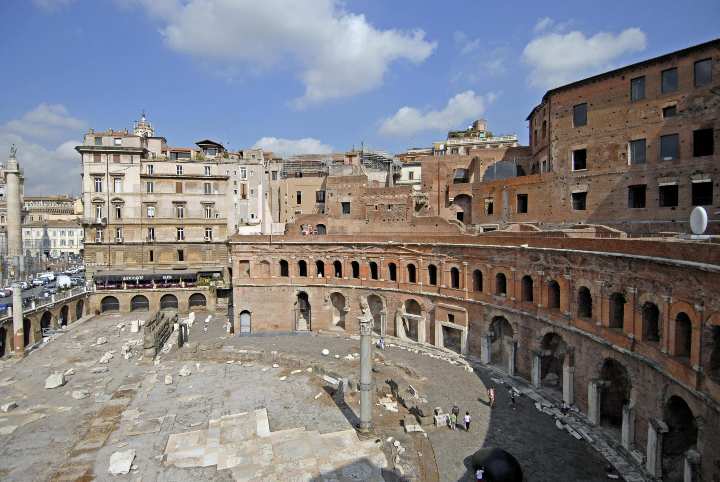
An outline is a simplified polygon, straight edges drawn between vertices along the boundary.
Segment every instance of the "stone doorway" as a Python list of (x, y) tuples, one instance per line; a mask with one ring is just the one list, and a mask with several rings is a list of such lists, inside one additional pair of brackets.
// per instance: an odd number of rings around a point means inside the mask
[(347, 310), (346, 307), (346, 299), (341, 293), (335, 292), (331, 294), (330, 299), (332, 307), (332, 317), (331, 322), (333, 327), (339, 328), (344, 330), (346, 328), (345, 323), (345, 318)]
[(247, 334), (251, 333), (251, 312), (245, 310), (240, 313), (240, 327), (239, 334)]
[(501, 316), (496, 316), (492, 321), (490, 327), (490, 334), (491, 338), (490, 349), (490, 363), (500, 368), (505, 371), (508, 371), (510, 360), (514, 355), (513, 345), (514, 341), (514, 331), (507, 319)]
[(677, 396), (671, 396), (664, 406), (664, 421), (667, 425), (669, 431), (663, 436), (662, 447), (662, 481), (679, 482), (684, 480), (684, 461), (687, 451), (696, 447), (698, 433), (697, 422), (691, 410), (685, 401)]
[(373, 317), (373, 332), (378, 335), (385, 335), (385, 307), (384, 300), (379, 296), (372, 294), (367, 299), (369, 308)]
[(603, 364), (600, 373), (600, 377), (602, 381), (600, 412), (600, 420), (601, 424), (618, 430), (622, 426), (623, 406), (629, 403), (631, 386), (630, 380), (626, 368), (620, 363), (612, 359), (606, 359)]
[(563, 366), (567, 352), (567, 345), (561, 336), (556, 333), (548, 333), (543, 338), (541, 342), (541, 367), (540, 371), (541, 383), (543, 387), (562, 392), (563, 372)]
[(301, 292), (296, 295), (295, 310), (295, 331), (307, 331), (311, 330), (311, 306), (307, 292)]
[(459, 329), (444, 325), (442, 327), (442, 335), (443, 347), (451, 350), (457, 353), (461, 353), (462, 347), (462, 338), (463, 332)]

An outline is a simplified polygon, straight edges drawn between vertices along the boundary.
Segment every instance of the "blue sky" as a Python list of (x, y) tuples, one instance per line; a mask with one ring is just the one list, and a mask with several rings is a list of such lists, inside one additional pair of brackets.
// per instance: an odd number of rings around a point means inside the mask
[(80, 185), (78, 156), (73, 149), (89, 126), (98, 129), (130, 127), (142, 108), (171, 145), (182, 146), (210, 136), (236, 149), (258, 145), (284, 153), (349, 149), (360, 144), (393, 152), (443, 139), (447, 130), (464, 127), (477, 117), (484, 117), (495, 134), (516, 133), (527, 142), (525, 117), (548, 88), (611, 68), (720, 37), (720, 1), (556, 2), (516, 2), (373, 0), (105, 0), (1, 0), (0, 5), (0, 93), (0, 152), (4, 156), (10, 143), (17, 142), (28, 194), (77, 193)]

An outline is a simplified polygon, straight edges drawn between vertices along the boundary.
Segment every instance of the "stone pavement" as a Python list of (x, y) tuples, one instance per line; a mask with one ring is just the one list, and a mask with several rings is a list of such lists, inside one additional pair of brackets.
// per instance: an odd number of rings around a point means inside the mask
[[(306, 459), (306, 466), (284, 465), (287, 471), (299, 469), (296, 480), (306, 480), (324, 464), (322, 448), (308, 458), (304, 445), (328, 447), (321, 441), (338, 437), (333, 446), (355, 442), (349, 435), (359, 407), (351, 392), (342, 404), (332, 398), (321, 377), (324, 373), (356, 384), (360, 361), (351, 355), (359, 350), (358, 339), (342, 335), (269, 336), (231, 337), (224, 332), (224, 319), (213, 319), (206, 332), (202, 323), (194, 324), (189, 346), (163, 354), (155, 364), (141, 357), (141, 350), (134, 348), (127, 360), (122, 354), (123, 348), (141, 336), (128, 330), (130, 316), (111, 315), (72, 325), (69, 330), (21, 361), (0, 361), (0, 405), (16, 400), (18, 407), (0, 415), (0, 480), (131, 480), (154, 481), (221, 480), (249, 478), (257, 474), (269, 481), (276, 476), (261, 472), (243, 473), (242, 464), (223, 469), (233, 461), (214, 465), (180, 467), (166, 451), (170, 440), (192, 431), (209, 433), (238, 413), (266, 410), (270, 433), (285, 433), (289, 439), (299, 435), (301, 443), (286, 442), (287, 453)], [(529, 481), (585, 480), (594, 481), (606, 480), (606, 461), (587, 440), (578, 440), (565, 430), (558, 430), (553, 417), (537, 411), (529, 391), (519, 399), (517, 410), (511, 410), (504, 390), (498, 390), (498, 405), (491, 411), (487, 404), (486, 387), (498, 375), (482, 367), (470, 372), (456, 356), (430, 348), (390, 346), (379, 354), (375, 382), (380, 387), (387, 378), (404, 379), (433, 405), (449, 409), (454, 403), (471, 413), (473, 421), (469, 432), (424, 426), (428, 435), (403, 433), (400, 414), (375, 407), (376, 439), (358, 442), (368, 451), (350, 450), (358, 457), (315, 480), (357, 480), (358, 474), (376, 474), (380, 466), (379, 449), (393, 466), (382, 474), (389, 481), (401, 470), (406, 480), (473, 480), (466, 461), (479, 448), (499, 445), (518, 457)], [(128, 476), (111, 476), (107, 470), (113, 453), (134, 449), (136, 454)], [(50, 390), (44, 388), (45, 377), (57, 371), (68, 373), (66, 386)], [(321, 354), (323, 347), (330, 351), (329, 357)]]
[(275, 480), (319, 480), (323, 479), (377, 481), (383, 481), (381, 469), (387, 466), (386, 457), (373, 440), (360, 442), (354, 429), (322, 434), (316, 431), (307, 431), (304, 427), (270, 432), (267, 410), (259, 409), (251, 413), (245, 412), (226, 416), (210, 421), (207, 429), (170, 435), (165, 452), (166, 456), (165, 463), (183, 468), (216, 465), (218, 470), (230, 469), (236, 480), (260, 481)]

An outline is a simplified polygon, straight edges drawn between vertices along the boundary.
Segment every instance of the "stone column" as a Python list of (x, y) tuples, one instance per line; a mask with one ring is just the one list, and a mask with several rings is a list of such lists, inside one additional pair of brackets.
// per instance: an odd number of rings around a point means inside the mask
[(372, 424), (372, 408), (373, 404), (372, 397), (372, 361), (373, 356), (372, 333), (372, 316), (366, 316), (365, 313), (359, 317), (360, 325), (360, 419), (359, 432), (366, 433), (370, 431)]
[(648, 421), (648, 430), (646, 454), (646, 470), (652, 477), (662, 477), (662, 445), (663, 435), (669, 431), (668, 426), (661, 420), (651, 418)]
[(700, 470), (700, 454), (696, 451), (691, 449), (686, 452), (684, 460), (684, 471), (683, 482), (696, 482), (699, 478)]
[(630, 404), (625, 404), (622, 408), (621, 442), (623, 447), (630, 452), (634, 443), (635, 435), (635, 414), (633, 406)]
[(510, 353), (508, 359), (508, 376), (515, 376), (516, 355), (517, 349), (517, 341), (513, 340), (510, 344)]
[(491, 364), (491, 348), (492, 336), (488, 334), (481, 337), (481, 362), (484, 364)]
[(22, 279), (24, 269), (23, 262), (21, 215), (21, 206), (22, 174), (15, 155), (16, 150), (14, 144), (10, 151), (10, 155), (5, 166), (5, 171), (7, 218), (7, 235), (8, 257), (14, 268), (13, 278), (18, 281)]
[(25, 353), (23, 319), (24, 311), (22, 303), (22, 291), (19, 283), (15, 282), (12, 286), (12, 292), (13, 308), (12, 312), (13, 324), (13, 336), (14, 352), (15, 356), (23, 357)]
[(562, 381), (563, 391), (563, 400), (566, 404), (571, 405), (574, 403), (574, 367), (567, 365), (563, 365), (563, 371), (562, 373), (563, 377)]
[(588, 385), (588, 408), (587, 413), (589, 421), (594, 425), (598, 425), (600, 421), (601, 392), (602, 384), (602, 380), (591, 380)]
[(541, 384), (541, 366), (542, 354), (537, 351), (533, 351), (532, 354), (531, 382), (535, 388), (539, 388)]

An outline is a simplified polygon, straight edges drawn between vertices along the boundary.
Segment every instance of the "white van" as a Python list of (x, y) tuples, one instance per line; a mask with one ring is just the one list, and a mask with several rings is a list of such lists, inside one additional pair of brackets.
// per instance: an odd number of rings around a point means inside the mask
[(55, 280), (55, 276), (53, 272), (46, 272), (39, 275), (38, 274), (38, 278), (41, 278), (46, 279), (49, 281), (53, 281)]
[(66, 275), (58, 275), (55, 277), (56, 285), (57, 289), (68, 289), (72, 287), (72, 283), (70, 277)]

